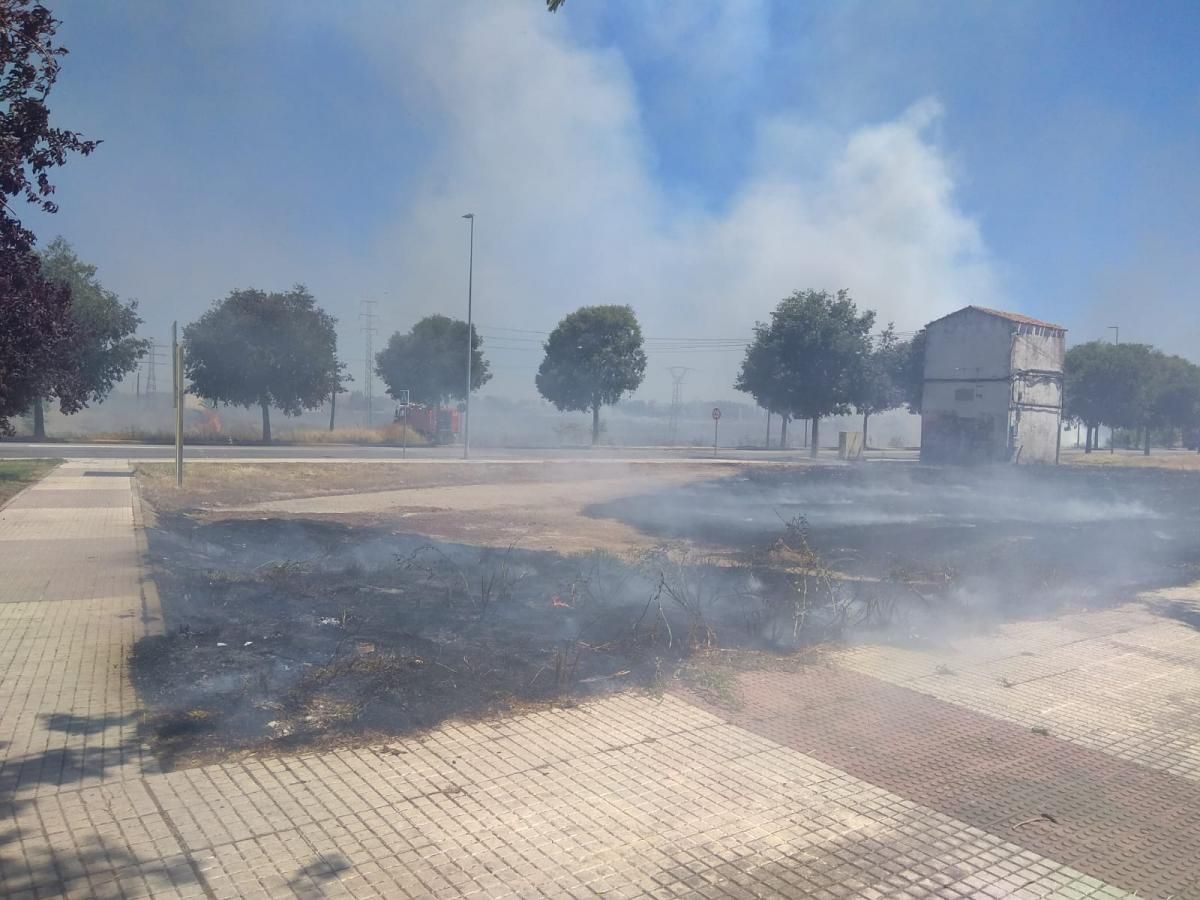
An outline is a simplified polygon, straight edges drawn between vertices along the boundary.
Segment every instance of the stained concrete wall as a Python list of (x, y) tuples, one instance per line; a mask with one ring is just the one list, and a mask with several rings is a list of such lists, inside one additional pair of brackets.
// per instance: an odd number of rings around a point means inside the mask
[(1004, 318), (969, 309), (930, 324), (927, 329), (924, 395), (922, 399), (922, 461), (968, 463), (1012, 460), (1023, 463), (1053, 462), (1057, 459), (1059, 418), (1062, 399), (1062, 370), (1066, 339), (1061, 332), (1023, 325)]
[(1015, 425), (1013, 435), (1013, 461), (1022, 464), (1031, 464), (1035, 463), (1052, 464), (1057, 461), (1060, 421), (1058, 410), (1018, 408), (1013, 409), (1012, 420)]
[(966, 311), (930, 324), (927, 329), (924, 389), (922, 399), (922, 432), (921, 457), (923, 461), (943, 463), (1001, 461), (1007, 459), (1010, 399), (1009, 378), (1013, 327), (1007, 320), (972, 311)]
[(1010, 373), (1013, 325), (1006, 320), (973, 311), (966, 311), (932, 323), (927, 328), (925, 380), (974, 378), (979, 379), (1007, 379)]

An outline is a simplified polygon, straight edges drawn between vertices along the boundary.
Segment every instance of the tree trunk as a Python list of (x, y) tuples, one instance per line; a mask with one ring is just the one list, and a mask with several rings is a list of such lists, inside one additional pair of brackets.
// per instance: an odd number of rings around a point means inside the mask
[(269, 404), (265, 401), (261, 402), (262, 420), (262, 439), (263, 443), (270, 443), (272, 439), (271, 434), (271, 429), (269, 411)]
[(766, 432), (765, 449), (770, 450), (770, 439), (771, 417), (772, 415), (770, 410), (767, 410)]
[(789, 417), (787, 414), (783, 414), (780, 435), (780, 450), (788, 450), (788, 440), (787, 436)]
[(1144, 432), (1143, 455), (1146, 456), (1150, 456), (1150, 427), (1146, 425)]
[(598, 444), (600, 431), (600, 405), (598, 401), (594, 401), (592, 409), (593, 414), (592, 429), (592, 440), (591, 442), (593, 447)]
[(803, 445), (806, 449), (809, 445), (809, 420), (805, 418), (804, 423), (804, 430)]
[(812, 423), (811, 434), (810, 457), (815, 459), (818, 455), (819, 441), (819, 418), (813, 416)]
[(1084, 450), (1085, 454), (1090, 454), (1093, 450), (1093, 427), (1090, 425), (1085, 425), (1085, 437)]
[(868, 425), (869, 413), (864, 411), (863, 416), (862, 441), (861, 448), (861, 452), (865, 453), (867, 449)]
[(335, 421), (336, 401), (337, 391), (335, 390), (331, 392), (331, 407), (330, 414), (329, 431), (331, 432), (335, 430)]
[(34, 403), (33, 410), (34, 429), (33, 436), (35, 440), (45, 440), (44, 406), (42, 398), (38, 398)]

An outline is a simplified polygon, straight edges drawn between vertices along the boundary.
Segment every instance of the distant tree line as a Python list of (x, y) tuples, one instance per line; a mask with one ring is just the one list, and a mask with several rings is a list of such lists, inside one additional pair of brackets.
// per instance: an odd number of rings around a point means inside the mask
[(1200, 427), (1200, 367), (1177, 355), (1168, 355), (1146, 344), (1093, 341), (1072, 347), (1066, 355), (1064, 413), (1068, 419), (1082, 424), (1086, 428), (1085, 451), (1090, 453), (1097, 448), (1100, 426), (1130, 432), (1145, 454), (1149, 455), (1152, 435), (1156, 433), (1169, 445), (1178, 436), (1195, 447)]
[[(47, 100), (67, 51), (54, 40), (59, 23), (45, 7), (31, 0), (0, 0), (0, 433), (11, 433), (11, 417), (32, 412), (35, 436), (44, 437), (44, 408), (52, 401), (66, 414), (103, 399), (150, 348), (135, 332), (141, 323), (136, 303), (122, 300), (99, 282), (95, 267), (79, 259), (61, 237), (37, 253), (34, 234), (17, 218), (11, 201), (19, 198), (50, 214), (57, 210), (49, 174), (72, 154), (89, 155), (99, 143), (51, 124)], [(820, 419), (855, 411), (862, 416), (865, 446), (871, 416), (902, 406), (920, 412), (925, 332), (903, 339), (890, 324), (876, 334), (874, 311), (859, 310), (847, 292), (804, 290), (780, 300), (767, 321), (757, 323), (734, 385), (768, 412), (768, 447), (772, 415), (780, 418), (780, 444), (786, 446), (789, 422), (811, 421), (811, 452), (818, 452)], [(193, 392), (211, 402), (261, 408), (264, 441), (271, 438), (270, 408), (294, 415), (337, 396), (349, 379), (336, 353), (335, 321), (301, 284), (285, 292), (234, 290), (184, 329), (185, 371)], [(1152, 435), (1200, 444), (1200, 367), (1144, 344), (1109, 344), (1096, 341), (1073, 347), (1066, 357), (1064, 416), (1087, 427), (1086, 450), (1096, 448), (1100, 426), (1131, 434), (1148, 454)], [(557, 408), (591, 413), (593, 443), (600, 439), (600, 412), (640, 387), (647, 363), (640, 325), (630, 305), (585, 306), (564, 317), (546, 339), (535, 381), (537, 391)], [(395, 333), (372, 362), (393, 398), (407, 390), (412, 401), (437, 406), (463, 398), (492, 378), (480, 335), (463, 321), (436, 314), (418, 321), (408, 333)], [(465, 363), (471, 357), (471, 384), (466, 385)], [(563, 0), (546, 0), (549, 11), (559, 9)]]

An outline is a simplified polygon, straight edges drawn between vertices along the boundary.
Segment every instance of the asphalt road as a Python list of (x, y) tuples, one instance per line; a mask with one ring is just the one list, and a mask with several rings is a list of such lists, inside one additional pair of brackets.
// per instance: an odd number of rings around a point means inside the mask
[[(185, 447), (185, 459), (300, 459), (399, 460), (403, 455), (399, 447), (314, 444), (288, 444), (266, 445), (247, 444), (243, 445), (198, 445)], [(623, 448), (605, 447), (594, 450), (587, 448), (473, 448), (471, 458), (477, 461), (527, 459), (659, 459), (664, 460), (713, 459), (712, 448)], [(174, 449), (170, 445), (125, 443), (40, 443), (5, 441), (0, 443), (0, 458), (105, 458), (174, 460)], [(718, 459), (753, 461), (802, 461), (807, 459), (807, 450), (770, 451), (721, 448)], [(462, 457), (462, 446), (408, 448), (406, 458), (414, 460), (449, 460)], [(872, 451), (871, 458), (915, 459), (916, 453), (909, 451)], [(836, 459), (836, 450), (824, 449), (821, 457), (826, 460)]]

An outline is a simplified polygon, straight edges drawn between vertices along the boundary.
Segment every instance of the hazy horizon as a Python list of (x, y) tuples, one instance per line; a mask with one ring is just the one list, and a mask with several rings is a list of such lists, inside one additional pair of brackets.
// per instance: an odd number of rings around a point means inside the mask
[(466, 317), (467, 211), (476, 213), (475, 312), (496, 377), (487, 392), (531, 396), (542, 336), (579, 304), (631, 303), (640, 317), (651, 355), (640, 399), (670, 398), (669, 366), (690, 366), (684, 398), (729, 397), (741, 354), (735, 344), (792, 289), (844, 289), (904, 332), (968, 303), (1013, 309), (1067, 325), (1072, 343), (1106, 336), (1106, 327), (1195, 359), (1200, 330), (1178, 285), (1196, 281), (1197, 258), (1186, 244), (1200, 201), (1194, 162), (1200, 142), (1200, 67), (1186, 52), (1198, 43), (1197, 17), (1182, 2), (1143, 10), (1118, 5), (914, 4), (816, 6), (761, 2), (570, 2), (552, 16), (540, 2), (387, 5), (382, 3), (192, 5), (52, 2), (69, 55), (50, 103), (58, 124), (104, 141), (95, 154), (52, 174), (62, 212), (52, 218), (18, 210), (45, 243), (62, 233), (112, 290), (140, 301), (146, 335), (165, 341), (171, 320), (190, 321), (235, 287), (283, 289), (302, 281), (339, 321), (340, 352), (361, 389), (364, 350), (359, 301), (376, 300), (376, 346), (432, 311)]

